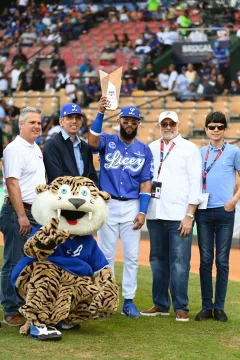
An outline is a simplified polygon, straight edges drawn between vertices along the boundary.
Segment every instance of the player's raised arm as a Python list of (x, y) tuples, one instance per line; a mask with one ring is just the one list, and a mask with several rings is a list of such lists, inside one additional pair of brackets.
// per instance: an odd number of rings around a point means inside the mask
[(89, 146), (93, 147), (93, 148), (97, 147), (100, 139), (100, 137), (102, 130), (102, 126), (105, 110), (105, 106), (107, 103), (107, 98), (102, 96), (99, 102), (98, 111), (96, 118), (92, 124), (88, 137), (88, 142)]

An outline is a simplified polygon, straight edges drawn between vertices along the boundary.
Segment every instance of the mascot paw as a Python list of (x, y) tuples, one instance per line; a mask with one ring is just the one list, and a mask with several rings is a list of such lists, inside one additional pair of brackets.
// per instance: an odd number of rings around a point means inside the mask
[(70, 235), (68, 230), (58, 230), (59, 220), (58, 218), (52, 218), (50, 224), (51, 225), (41, 227), (39, 231), (35, 234), (34, 238), (37, 248), (41, 250), (49, 250), (53, 249), (57, 246), (65, 241), (69, 236)]
[(26, 321), (26, 323), (22, 326), (21, 326), (19, 331), (21, 335), (28, 335), (30, 328), (31, 323), (30, 321)]
[(62, 333), (54, 327), (48, 326), (36, 326), (32, 324), (30, 326), (29, 338), (30, 337), (37, 340), (60, 340), (62, 337)]

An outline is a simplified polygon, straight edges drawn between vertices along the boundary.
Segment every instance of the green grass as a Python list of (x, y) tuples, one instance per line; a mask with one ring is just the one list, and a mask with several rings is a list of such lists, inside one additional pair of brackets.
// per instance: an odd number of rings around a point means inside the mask
[[(163, 317), (130, 319), (119, 315), (122, 304), (122, 297), (120, 297), (119, 311), (109, 319), (92, 320), (84, 323), (80, 330), (64, 331), (62, 340), (58, 342), (39, 342), (20, 335), (17, 329), (4, 326), (0, 329), (0, 360), (67, 360), (85, 359), (110, 360), (126, 359), (135, 360), (157, 360), (161, 359), (178, 360), (207, 360), (211, 359), (222, 360), (232, 360), (240, 358), (240, 282), (230, 282), (228, 292), (226, 307), (226, 311), (229, 317), (229, 323), (219, 323), (213, 320), (205, 322), (194, 322), (194, 315), (200, 310), (200, 292), (198, 276), (191, 274), (189, 287), (190, 309), (190, 323), (176, 323), (173, 311), (168, 317)], [(151, 296), (151, 272), (149, 267), (140, 266), (139, 271), (137, 295), (135, 301), (140, 310), (146, 309), (152, 305)], [(120, 284), (122, 269), (122, 264), (118, 263), (116, 267), (116, 274)], [(0, 318), (3, 318), (1, 310)]]

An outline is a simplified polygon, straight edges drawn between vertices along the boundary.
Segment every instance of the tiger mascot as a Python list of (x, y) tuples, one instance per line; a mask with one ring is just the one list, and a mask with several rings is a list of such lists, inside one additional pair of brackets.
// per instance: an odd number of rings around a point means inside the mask
[(50, 186), (46, 185), (39, 185), (36, 189), (37, 195), (32, 206), (32, 213), (35, 219), (41, 226), (34, 229), (24, 247), (25, 256), (16, 266), (12, 274), (12, 282), (16, 288), (19, 295), (25, 300), (25, 304), (18, 310), (26, 319), (26, 323), (20, 329), (21, 334), (28, 335), (39, 340), (58, 339), (62, 337), (61, 329), (69, 329), (79, 325), (85, 320), (111, 314), (117, 310), (118, 302), (118, 288), (112, 274), (107, 261), (91, 234), (99, 229), (104, 223), (108, 214), (107, 202), (111, 199), (109, 194), (98, 189), (90, 179), (82, 177), (66, 177), (56, 178)]

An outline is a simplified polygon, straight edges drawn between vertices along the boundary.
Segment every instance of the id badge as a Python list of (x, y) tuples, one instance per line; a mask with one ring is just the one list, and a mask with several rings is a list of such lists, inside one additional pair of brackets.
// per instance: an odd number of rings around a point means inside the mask
[(204, 193), (202, 194), (203, 198), (203, 202), (200, 203), (198, 207), (198, 209), (207, 209), (208, 200), (209, 196), (209, 193)]
[(153, 181), (152, 188), (151, 197), (153, 198), (160, 199), (161, 191), (162, 183), (160, 182)]

